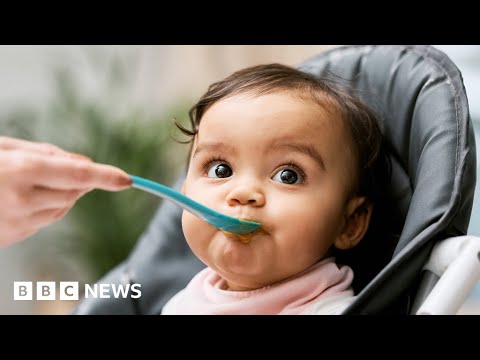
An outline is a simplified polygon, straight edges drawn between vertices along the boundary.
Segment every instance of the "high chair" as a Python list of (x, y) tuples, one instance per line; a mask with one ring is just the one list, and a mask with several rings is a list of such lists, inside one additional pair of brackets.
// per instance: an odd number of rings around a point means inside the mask
[[(356, 281), (356, 299), (343, 314), (455, 314), (473, 287), (480, 279), (480, 238), (466, 236), (472, 208), (476, 177), (476, 157), (474, 136), (465, 89), (460, 71), (444, 53), (430, 46), (381, 45), (341, 46), (319, 54), (298, 66), (301, 70), (318, 75), (332, 75), (349, 86), (383, 118), (381, 125), (391, 151), (392, 181), (389, 189), (391, 210), (394, 218), (390, 225), (389, 237), (371, 239), (373, 252), (364, 251), (361, 258), (354, 259), (359, 266), (373, 264), (368, 272), (355, 271)], [(163, 202), (150, 225), (129, 257), (98, 282), (105, 283), (141, 283), (142, 295), (140, 299), (85, 299), (74, 309), (73, 314), (159, 314), (167, 300), (186, 285), (193, 276), (205, 266), (193, 256), (185, 241), (181, 228), (181, 209), (170, 202)], [(174, 186), (179, 188), (183, 175)]]

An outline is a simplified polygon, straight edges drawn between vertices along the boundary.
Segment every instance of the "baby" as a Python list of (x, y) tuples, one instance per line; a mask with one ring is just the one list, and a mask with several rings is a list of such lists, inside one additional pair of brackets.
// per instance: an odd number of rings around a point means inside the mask
[(262, 227), (249, 241), (221, 231), (187, 212), (183, 211), (182, 224), (185, 237), (194, 254), (208, 266), (194, 277), (185, 289), (176, 294), (163, 308), (162, 314), (340, 314), (354, 299), (352, 268), (337, 263), (335, 253), (353, 248), (364, 238), (370, 224), (384, 163), (383, 140), (376, 116), (355, 97), (333, 83), (281, 64), (272, 64), (252, 67), (239, 71), (212, 85), (190, 112), (191, 130), (177, 124), (181, 131), (193, 138), (187, 174), (182, 190), (185, 195), (226, 215), (259, 222)]

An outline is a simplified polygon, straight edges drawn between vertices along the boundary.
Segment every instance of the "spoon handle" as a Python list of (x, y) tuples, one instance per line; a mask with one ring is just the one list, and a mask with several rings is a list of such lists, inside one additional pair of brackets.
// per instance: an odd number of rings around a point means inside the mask
[(252, 232), (260, 227), (260, 223), (235, 218), (217, 212), (195, 201), (172, 189), (166, 186), (147, 179), (132, 175), (130, 175), (133, 181), (132, 187), (151, 193), (157, 196), (171, 200), (178, 205), (198, 217), (216, 227), (222, 230), (242, 234)]

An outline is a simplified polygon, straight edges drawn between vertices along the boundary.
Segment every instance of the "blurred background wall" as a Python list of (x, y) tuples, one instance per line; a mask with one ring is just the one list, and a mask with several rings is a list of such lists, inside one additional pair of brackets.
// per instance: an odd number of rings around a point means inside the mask
[[(68, 150), (84, 153), (97, 161), (117, 165), (128, 172), (167, 183), (173, 180), (183, 168), (187, 148), (171, 140), (179, 137), (171, 122), (174, 116), (181, 122), (187, 120), (187, 110), (212, 82), (246, 66), (270, 62), (277, 62), (295, 65), (316, 54), (334, 46), (321, 45), (235, 46), (0, 46), (0, 134), (38, 141), (51, 142)], [(70, 280), (91, 284), (125, 257), (144, 229), (158, 204), (158, 199), (135, 190), (129, 190), (118, 194), (95, 191), (81, 199), (70, 213), (60, 222), (45, 229), (26, 241), (0, 250), (0, 314), (44, 314), (67, 313), (73, 304), (69, 302), (35, 301), (13, 301), (13, 281)], [(480, 98), (480, 46), (442, 46), (438, 47), (452, 58), (463, 73), (477, 134), (480, 132), (480, 103), (473, 100)], [(461, 313), (476, 313), (480, 302), (480, 287), (476, 288), (463, 308)], [(477, 195), (469, 233), (480, 235), (480, 208)]]

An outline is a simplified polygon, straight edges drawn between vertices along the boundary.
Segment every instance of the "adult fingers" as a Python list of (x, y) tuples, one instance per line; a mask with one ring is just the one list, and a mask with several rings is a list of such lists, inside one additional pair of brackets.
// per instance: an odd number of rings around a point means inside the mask
[(35, 186), (26, 193), (29, 208), (33, 211), (55, 208), (61, 208), (73, 205), (76, 200), (81, 196), (82, 192), (81, 190), (59, 190)]
[(116, 167), (92, 162), (80, 161), (60, 157), (48, 158), (31, 155), (34, 159), (30, 167), (29, 171), (35, 180), (35, 184), (51, 188), (69, 190), (76, 189), (97, 188), (112, 191), (117, 191), (125, 189), (131, 186), (132, 181), (128, 174)]
[(25, 140), (2, 136), (0, 136), (0, 150), (19, 150), (26, 151), (39, 154), (48, 155), (57, 155), (80, 160), (93, 161), (88, 157), (79, 153), (68, 152), (52, 144), (47, 143), (33, 142)]

